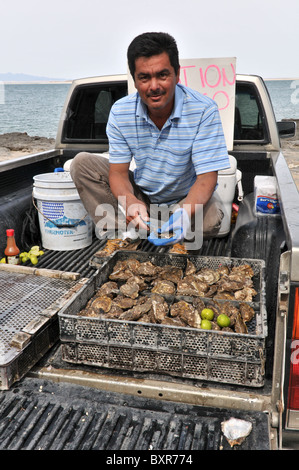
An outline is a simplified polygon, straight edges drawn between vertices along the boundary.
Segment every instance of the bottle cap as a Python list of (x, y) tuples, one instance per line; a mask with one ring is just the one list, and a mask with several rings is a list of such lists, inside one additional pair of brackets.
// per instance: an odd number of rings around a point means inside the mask
[(14, 236), (14, 229), (7, 229), (6, 232), (7, 236)]

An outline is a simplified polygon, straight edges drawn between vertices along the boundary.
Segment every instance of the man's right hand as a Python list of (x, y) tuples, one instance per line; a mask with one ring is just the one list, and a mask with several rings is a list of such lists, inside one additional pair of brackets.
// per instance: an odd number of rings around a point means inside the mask
[(126, 214), (126, 221), (129, 226), (130, 223), (132, 227), (133, 224), (136, 228), (141, 228), (149, 231), (149, 227), (145, 222), (149, 221), (149, 218), (146, 205), (142, 202), (136, 199), (136, 202), (131, 203), (127, 201)]

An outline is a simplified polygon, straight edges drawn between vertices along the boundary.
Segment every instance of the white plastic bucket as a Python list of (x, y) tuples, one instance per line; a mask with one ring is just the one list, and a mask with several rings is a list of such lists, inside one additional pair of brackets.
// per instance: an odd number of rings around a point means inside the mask
[(34, 176), (33, 193), (33, 197), (36, 201), (39, 217), (39, 222), (43, 247), (51, 250), (66, 251), (75, 250), (87, 247), (92, 243), (92, 222), (83, 205), (69, 172), (55, 172), (53, 173), (47, 173)]

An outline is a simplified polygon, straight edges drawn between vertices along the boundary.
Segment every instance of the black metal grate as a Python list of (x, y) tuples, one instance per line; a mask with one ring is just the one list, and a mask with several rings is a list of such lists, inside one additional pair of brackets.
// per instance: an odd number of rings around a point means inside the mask
[(3, 392), (0, 396), (0, 450), (15, 450), (148, 450), (153, 451), (157, 450), (178, 451), (231, 449), (221, 430), (221, 423), (232, 416), (250, 421), (253, 427), (252, 431), (241, 446), (235, 446), (236, 450), (257, 449), (268, 449), (268, 416), (264, 413), (245, 413), (216, 410), (204, 409), (198, 406), (187, 405), (116, 394), (63, 383), (57, 384), (40, 380), (24, 379), (20, 387), (16, 386), (11, 390)]

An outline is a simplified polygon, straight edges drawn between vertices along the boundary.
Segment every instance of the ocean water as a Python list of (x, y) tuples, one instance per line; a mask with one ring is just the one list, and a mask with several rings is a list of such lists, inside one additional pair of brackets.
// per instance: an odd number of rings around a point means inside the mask
[[(61, 113), (70, 85), (69, 83), (44, 83), (42, 84), (5, 84), (0, 87), (0, 134), (15, 132), (26, 132), (31, 136), (41, 136), (51, 138), (55, 138)], [(299, 119), (299, 80), (268, 80), (266, 84), (272, 100), (273, 106), (277, 121), (284, 119)]]
[(4, 84), (2, 87), (2, 93), (0, 103), (0, 134), (15, 132), (25, 132), (31, 136), (38, 136), (51, 138), (55, 138), (63, 105), (70, 86), (70, 83), (56, 83), (34, 84)]

